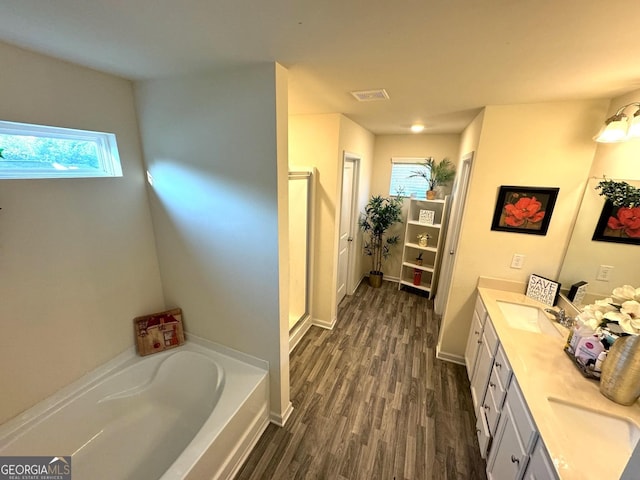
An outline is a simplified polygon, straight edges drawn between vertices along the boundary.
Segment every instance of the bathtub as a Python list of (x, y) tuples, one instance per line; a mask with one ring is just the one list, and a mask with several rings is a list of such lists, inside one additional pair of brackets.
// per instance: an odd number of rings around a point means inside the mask
[(202, 340), (195, 340), (191, 339), (180, 347), (142, 358), (132, 351), (126, 352), (99, 369), (0, 427), (0, 455), (45, 456), (72, 456), (72, 476), (74, 480), (134, 480), (223, 479), (232, 478), (268, 424), (268, 374), (266, 365), (254, 359), (248, 363), (229, 356), (231, 352)]

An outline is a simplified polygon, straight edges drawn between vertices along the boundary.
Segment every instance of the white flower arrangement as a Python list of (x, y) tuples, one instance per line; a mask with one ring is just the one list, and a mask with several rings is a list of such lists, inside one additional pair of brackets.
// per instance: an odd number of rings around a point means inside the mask
[(597, 301), (593, 304), (585, 306), (583, 310), (577, 317), (582, 323), (594, 330), (613, 322), (617, 323), (626, 334), (635, 335), (640, 335), (640, 288), (635, 288), (630, 285), (624, 285), (613, 290), (612, 297), (608, 297), (602, 300)]

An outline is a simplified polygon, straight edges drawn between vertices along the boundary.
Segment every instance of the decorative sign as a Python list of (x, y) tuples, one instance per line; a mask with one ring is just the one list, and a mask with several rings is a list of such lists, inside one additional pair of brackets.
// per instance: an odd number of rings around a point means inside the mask
[(149, 315), (138, 317), (134, 319), (134, 332), (136, 336), (136, 346), (138, 354), (142, 356), (162, 351), (182, 345), (185, 341), (183, 326), (181, 309), (178, 308)]
[(534, 274), (531, 274), (529, 280), (526, 292), (526, 296), (550, 306), (554, 306), (559, 295), (560, 285), (559, 283)]
[(419, 217), (418, 221), (420, 224), (429, 225), (434, 225), (435, 211), (429, 210), (421, 209), (419, 213)]

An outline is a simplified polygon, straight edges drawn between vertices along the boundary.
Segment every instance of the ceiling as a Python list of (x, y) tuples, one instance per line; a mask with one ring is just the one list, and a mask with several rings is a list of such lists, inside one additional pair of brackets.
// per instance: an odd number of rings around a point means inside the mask
[[(639, 0), (383, 0), (90, 0), (0, 0), (0, 40), (134, 80), (177, 75), (250, 62), (277, 61), (289, 69), (289, 106), (291, 114), (340, 112), (376, 134), (406, 133), (413, 122), (425, 123), (425, 133), (459, 133), (484, 105), (527, 103), (590, 98), (610, 98), (640, 87), (640, 47), (634, 21), (640, 18)], [(389, 101), (358, 103), (348, 92), (385, 87), (390, 97)]]

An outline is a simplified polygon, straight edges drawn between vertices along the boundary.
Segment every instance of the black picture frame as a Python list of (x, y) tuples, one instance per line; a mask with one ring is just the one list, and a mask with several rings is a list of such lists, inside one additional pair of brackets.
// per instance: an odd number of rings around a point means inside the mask
[(640, 210), (640, 207), (630, 208), (632, 207), (616, 207), (610, 200), (606, 200), (602, 210), (592, 238), (595, 241), (640, 245), (640, 236), (634, 236), (635, 232), (631, 223), (636, 223), (636, 221), (630, 219), (634, 218), (635, 210)]
[(546, 235), (559, 191), (559, 187), (500, 186), (490, 230), (538, 235)]

